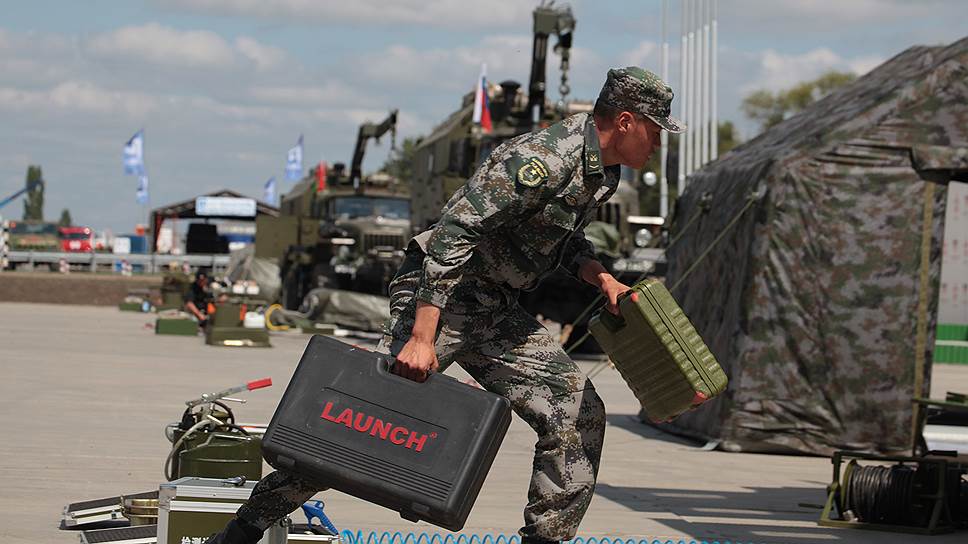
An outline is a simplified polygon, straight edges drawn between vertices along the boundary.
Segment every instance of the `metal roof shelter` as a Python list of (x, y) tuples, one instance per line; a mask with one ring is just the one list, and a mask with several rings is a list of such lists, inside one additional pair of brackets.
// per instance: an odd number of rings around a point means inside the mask
[[(255, 221), (258, 215), (266, 215), (275, 217), (279, 216), (279, 208), (270, 205), (237, 192), (227, 189), (217, 191), (172, 204), (153, 209), (151, 213), (151, 247), (152, 253), (156, 246), (158, 234), (161, 226), (165, 219), (227, 219), (241, 221)], [(199, 213), (196, 208), (199, 197), (227, 198), (250, 199), (255, 202), (255, 213), (250, 216), (240, 215), (236, 213), (210, 213)]]

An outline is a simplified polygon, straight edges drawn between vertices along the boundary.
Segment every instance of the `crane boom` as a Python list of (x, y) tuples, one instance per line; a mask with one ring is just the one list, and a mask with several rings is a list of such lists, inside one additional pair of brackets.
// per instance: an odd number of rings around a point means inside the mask
[(569, 7), (554, 7), (552, 3), (543, 3), (534, 10), (533, 43), (532, 61), (529, 88), (528, 112), (532, 116), (531, 123), (536, 126), (545, 115), (546, 65), (548, 38), (553, 34), (559, 38), (554, 50), (561, 55), (562, 76), (561, 91), (564, 96), (568, 93), (567, 72), (573, 33), (575, 26), (575, 19)]
[(354, 188), (358, 188), (362, 175), (362, 165), (365, 152), (366, 142), (371, 138), (378, 139), (391, 130), (395, 137), (398, 110), (394, 109), (390, 113), (387, 118), (379, 123), (371, 123), (367, 122), (360, 125), (357, 139), (354, 150), (353, 160), (351, 164), (350, 177), (352, 181)]
[(29, 183), (24, 189), (19, 190), (8, 197), (0, 201), (0, 208), (2, 208), (20, 196), (32, 190), (39, 185), (43, 184), (42, 180), (35, 180)]

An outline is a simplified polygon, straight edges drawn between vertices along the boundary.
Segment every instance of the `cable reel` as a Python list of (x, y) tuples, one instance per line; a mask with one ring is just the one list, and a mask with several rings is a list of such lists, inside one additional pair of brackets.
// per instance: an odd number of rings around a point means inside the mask
[(868, 529), (925, 534), (934, 534), (968, 527), (968, 481), (963, 477), (968, 470), (967, 466), (937, 452), (921, 457), (885, 456), (839, 451), (833, 455), (834, 478), (828, 488), (828, 498), (819, 522), (821, 526)]

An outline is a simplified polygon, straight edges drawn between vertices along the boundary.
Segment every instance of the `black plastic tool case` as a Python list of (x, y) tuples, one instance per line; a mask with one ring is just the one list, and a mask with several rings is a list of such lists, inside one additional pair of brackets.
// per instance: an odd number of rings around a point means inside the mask
[(502, 397), (467, 385), (437, 373), (421, 384), (389, 373), (388, 357), (318, 335), (312, 337), (263, 438), (263, 456), (273, 467), (305, 475), (325, 487), (335, 489), (399, 512), (403, 518), (413, 521), (423, 520), (453, 531), (461, 530), (510, 423), (510, 403)]

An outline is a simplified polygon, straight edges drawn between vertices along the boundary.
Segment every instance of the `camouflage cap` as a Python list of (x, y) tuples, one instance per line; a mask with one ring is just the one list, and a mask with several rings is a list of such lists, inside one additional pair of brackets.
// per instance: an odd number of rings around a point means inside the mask
[(607, 78), (599, 96), (599, 100), (618, 109), (641, 114), (652, 120), (669, 132), (680, 133), (685, 130), (685, 125), (679, 120), (671, 116), (671, 104), (674, 95), (671, 88), (653, 72), (632, 66), (608, 71)]

